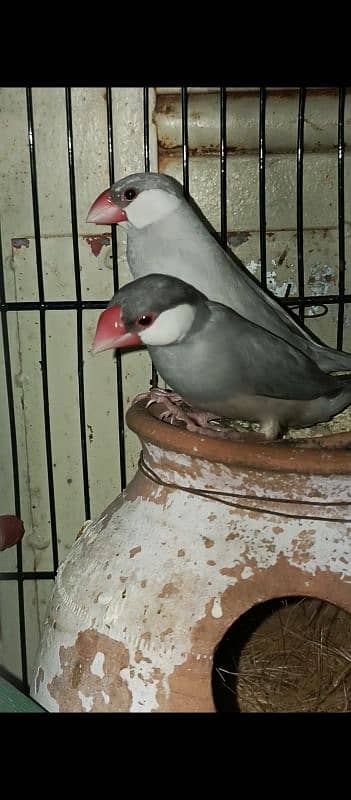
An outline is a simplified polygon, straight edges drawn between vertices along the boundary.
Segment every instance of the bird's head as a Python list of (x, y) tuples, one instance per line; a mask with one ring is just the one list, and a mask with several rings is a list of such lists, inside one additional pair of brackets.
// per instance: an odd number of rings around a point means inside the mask
[(128, 223), (135, 228), (140, 229), (160, 221), (178, 208), (183, 200), (183, 190), (181, 184), (170, 176), (154, 173), (139, 173), (123, 178), (101, 193), (92, 205), (87, 216), (87, 222), (106, 225)]
[(149, 274), (126, 285), (116, 293), (106, 309), (100, 315), (92, 348), (94, 354), (110, 349), (125, 348), (139, 346), (161, 346), (172, 345), (182, 341), (192, 328), (199, 305), (207, 299), (192, 286), (176, 278), (159, 274)]

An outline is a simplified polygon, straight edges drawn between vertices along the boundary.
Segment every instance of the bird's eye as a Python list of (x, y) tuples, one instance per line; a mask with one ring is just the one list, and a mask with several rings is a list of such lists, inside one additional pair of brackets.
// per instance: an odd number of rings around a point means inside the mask
[(148, 314), (143, 314), (138, 317), (137, 322), (138, 326), (145, 328), (149, 326), (154, 322), (155, 316), (150, 313), (146, 313)]
[(128, 201), (132, 201), (137, 195), (137, 191), (133, 188), (128, 188), (130, 189), (126, 189), (124, 193), (124, 199)]

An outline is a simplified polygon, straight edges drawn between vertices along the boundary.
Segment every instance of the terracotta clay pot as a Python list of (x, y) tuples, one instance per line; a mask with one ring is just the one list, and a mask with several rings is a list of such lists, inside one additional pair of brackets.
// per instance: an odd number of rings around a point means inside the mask
[(93, 522), (89, 522), (59, 569), (46, 620), (31, 689), (32, 697), (50, 711), (132, 712), (215, 711), (210, 682), (214, 650), (234, 621), (255, 604), (269, 599), (294, 595), (310, 596), (329, 601), (351, 612), (351, 452), (343, 447), (351, 438), (341, 434), (319, 440), (319, 446), (309, 443), (280, 443), (261, 445), (208, 439), (160, 421), (140, 404), (127, 411), (128, 426), (139, 435), (142, 445), (143, 462), (125, 491)]

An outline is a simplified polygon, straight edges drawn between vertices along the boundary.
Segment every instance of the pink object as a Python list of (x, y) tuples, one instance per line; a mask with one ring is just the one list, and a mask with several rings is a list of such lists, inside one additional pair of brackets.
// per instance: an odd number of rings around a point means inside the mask
[(23, 522), (14, 515), (2, 515), (0, 518), (0, 552), (15, 545), (22, 539), (25, 531)]

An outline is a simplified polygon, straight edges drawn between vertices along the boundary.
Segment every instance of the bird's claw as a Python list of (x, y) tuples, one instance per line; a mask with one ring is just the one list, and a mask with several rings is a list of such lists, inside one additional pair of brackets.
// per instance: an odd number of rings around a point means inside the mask
[(157, 402), (160, 402), (155, 399), (156, 398), (151, 398), (147, 403), (145, 407), (146, 407), (146, 409), (150, 407), (153, 404)]

